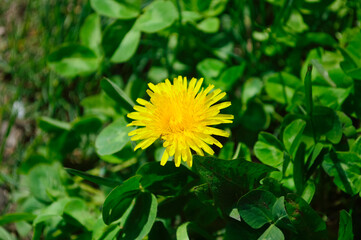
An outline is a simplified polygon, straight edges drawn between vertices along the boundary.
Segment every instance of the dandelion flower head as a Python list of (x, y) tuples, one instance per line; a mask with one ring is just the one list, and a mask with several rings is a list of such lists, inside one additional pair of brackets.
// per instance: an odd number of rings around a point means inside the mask
[(233, 115), (227, 114), (220, 114), (220, 110), (226, 108), (232, 104), (228, 101), (216, 104), (220, 100), (227, 94), (219, 89), (213, 90), (215, 85), (210, 85), (206, 88), (201, 88), (203, 79), (198, 80), (194, 78), (188, 83), (186, 78), (179, 77), (174, 79), (173, 84), (167, 79), (163, 82), (156, 85), (149, 83), (147, 93), (150, 97), (150, 102), (139, 98), (136, 100), (141, 106), (137, 105), (133, 106), (135, 111), (126, 115), (133, 120), (128, 126), (135, 126), (140, 127), (128, 133), (132, 141), (140, 141), (136, 146), (134, 150), (140, 149), (145, 149), (159, 138), (163, 141), (163, 146), (165, 150), (161, 160), (161, 165), (165, 165), (169, 158), (174, 156), (175, 165), (179, 167), (182, 160), (192, 167), (192, 155), (191, 150), (195, 151), (198, 155), (204, 156), (204, 152), (212, 155), (215, 153), (209, 145), (215, 145), (221, 148), (222, 144), (210, 135), (215, 135), (228, 137), (230, 133), (210, 126), (225, 123), (232, 123)]

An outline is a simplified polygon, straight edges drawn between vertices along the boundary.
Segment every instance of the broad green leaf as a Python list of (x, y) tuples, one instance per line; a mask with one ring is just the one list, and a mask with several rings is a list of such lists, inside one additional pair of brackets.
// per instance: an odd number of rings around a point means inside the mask
[(313, 111), (313, 107), (312, 90), (312, 78), (311, 80), (312, 72), (312, 65), (309, 65), (308, 68), (304, 82), (305, 88), (305, 103), (307, 112), (309, 116), (311, 116)]
[(278, 227), (277, 228), (275, 224), (271, 224), (267, 229), (258, 239), (259, 240), (283, 240), (285, 239), (283, 234), (281, 230)]
[(244, 61), (238, 66), (233, 66), (229, 68), (228, 68), (223, 72), (218, 80), (214, 82), (215, 86), (220, 88), (225, 91), (228, 91), (232, 89), (232, 87), (241, 77), (242, 76), (246, 66), (246, 62)]
[[(284, 197), (276, 198), (272, 193), (262, 190), (253, 190), (247, 194), (242, 197), (238, 202), (238, 207), (239, 213), (243, 220), (253, 228), (258, 229), (268, 223), (270, 224), (269, 228), (265, 231), (259, 239), (279, 239), (274, 237), (278, 236), (277, 234), (277, 230), (271, 230), (274, 228), (278, 229), (275, 225), (280, 225), (293, 230), (293, 228), (290, 224), (287, 213), (285, 209), (284, 201)], [(280, 236), (284, 237), (281, 231)]]
[(360, 120), (361, 118), (361, 100), (360, 102), (361, 96), (361, 80), (355, 80), (354, 78), (353, 85), (353, 90), (354, 94), (353, 96), (354, 106), (354, 110), (356, 114), (356, 115)]
[(154, 1), (149, 5), (145, 8), (145, 12), (137, 19), (134, 26), (134, 30), (142, 31), (148, 33), (154, 33), (171, 26), (178, 17), (178, 12), (174, 4), (170, 1)]
[(122, 183), (112, 179), (106, 178), (101, 177), (92, 175), (85, 172), (74, 169), (69, 168), (65, 168), (65, 170), (69, 173), (73, 175), (78, 176), (84, 179), (97, 184), (106, 186), (111, 187), (115, 187)]
[(3, 228), (1, 226), (0, 229), (0, 239), (7, 240), (15, 240), (16, 238)]
[(175, 167), (175, 165), (170, 163), (163, 166), (160, 165), (159, 162), (152, 162), (144, 164), (137, 172), (137, 176), (138, 175), (142, 176), (141, 182), (141, 186), (155, 194), (166, 195), (174, 195), (185, 189), (186, 185), (190, 183), (194, 178), (194, 173), (190, 171), (185, 167), (181, 165), (180, 167)]
[(338, 236), (338, 240), (352, 240), (354, 239), (352, 219), (351, 215), (347, 212), (347, 211), (343, 210), (340, 212), (339, 229)]
[(216, 17), (210, 17), (205, 19), (199, 23), (197, 24), (197, 28), (202, 31), (206, 33), (215, 33), (219, 30), (220, 22), (218, 18)]
[(352, 152), (356, 154), (361, 158), (361, 136), (359, 136), (353, 144), (351, 148), (350, 152)]
[(246, 81), (243, 86), (242, 92), (242, 96), (241, 94), (243, 104), (247, 104), (248, 101), (257, 95), (262, 91), (263, 86), (263, 82), (258, 78), (251, 78), (247, 80)]
[(126, 35), (131, 29), (134, 24), (134, 21), (128, 20), (127, 21), (123, 20), (117, 20), (110, 24), (105, 27), (101, 43), (104, 54), (107, 58), (111, 58), (112, 57)]
[(218, 78), (223, 70), (225, 69), (226, 65), (226, 64), (221, 61), (217, 59), (210, 58), (206, 58), (197, 64), (197, 70), (200, 74), (200, 75), (205, 77), (206, 81), (208, 81), (208, 79), (214, 79)]
[(192, 222), (185, 222), (177, 228), (176, 235), (176, 239), (179, 240), (186, 240), (193, 239), (192, 237), (192, 233), (196, 233), (198, 237), (199, 236), (200, 236), (204, 239), (213, 239), (208, 232), (202, 229)]
[(103, 90), (107, 93), (107, 95), (128, 111), (132, 111), (135, 104), (131, 98), (121, 89), (114, 83), (110, 80), (106, 78), (103, 78), (101, 82), (101, 86)]
[(57, 198), (65, 195), (65, 190), (61, 178), (61, 171), (63, 171), (58, 163), (52, 165), (44, 164), (40, 164), (32, 168), (27, 176), (29, 188), (32, 195), (37, 199), (42, 202), (51, 202), (53, 198)]
[(341, 52), (344, 57), (344, 61), (341, 63), (341, 67), (344, 71), (346, 74), (355, 79), (361, 80), (360, 74), (361, 60), (361, 54), (359, 54), (358, 50), (361, 46), (360, 42), (361, 38), (361, 33), (358, 29), (358, 32), (352, 36), (350, 40), (343, 44), (348, 47), (345, 48), (340, 48)]
[(208, 183), (216, 204), (227, 214), (231, 211), (239, 198), (245, 193), (259, 185), (259, 181), (265, 177), (269, 173), (277, 169), (268, 166), (239, 159), (235, 160), (223, 160), (212, 157), (203, 157), (195, 155), (194, 157), (194, 166), (196, 170), (200, 175), (204, 181)]
[(258, 136), (258, 140), (256, 143), (254, 147), (254, 151), (257, 158), (263, 163), (277, 168), (280, 169), (282, 165), (283, 161), (283, 157), (284, 153), (283, 152), (284, 148), (282, 144), (276, 137), (269, 133), (263, 132), (261, 132)]
[(226, 226), (224, 240), (236, 240), (240, 238), (241, 235), (243, 239), (251, 240), (257, 240), (261, 233), (260, 231), (252, 228), (247, 224), (243, 221), (239, 221), (231, 219), (227, 221)]
[(66, 221), (71, 223), (77, 226), (81, 226), (85, 228), (90, 231), (93, 227), (94, 223), (95, 223), (94, 218), (90, 213), (88, 208), (86, 205), (85, 201), (81, 199), (73, 199), (67, 203), (64, 207), (63, 214), (63, 216)]
[(140, 176), (133, 176), (111, 191), (107, 197), (103, 205), (103, 209), (102, 214), (104, 223), (108, 225), (122, 217), (125, 212), (129, 207), (135, 197), (139, 194), (140, 190)]
[(310, 181), (308, 181), (307, 184), (304, 189), (301, 196), (308, 204), (310, 204), (312, 200), (316, 190), (316, 187), (314, 183)]
[(309, 64), (313, 65), (315, 69), (311, 72), (312, 86), (312, 93), (313, 101), (314, 105), (321, 105), (329, 107), (334, 109), (338, 109), (343, 103), (348, 96), (352, 85), (352, 79), (345, 74), (340, 67), (340, 64), (344, 57), (338, 52), (334, 52), (326, 51), (322, 48), (318, 48), (310, 51), (305, 62), (304, 63), (301, 72), (301, 78), (305, 79), (307, 72)]
[(241, 120), (243, 126), (250, 130), (254, 132), (256, 132), (267, 129), (270, 123), (270, 116), (266, 111), (265, 106), (262, 102), (257, 99), (255, 99), (251, 101), (248, 101), (246, 109), (243, 113)]
[(159, 220), (161, 221), (155, 221), (151, 230), (148, 235), (148, 240), (156, 240), (160, 239), (165, 240), (170, 240), (172, 239), (168, 230), (165, 225), (163, 221)]
[(80, 30), (79, 36), (82, 43), (83, 44), (91, 49), (96, 53), (99, 54), (100, 52), (100, 47), (102, 35), (101, 31), (101, 27), (100, 18), (98, 14), (94, 13), (90, 15), (86, 18), (86, 19)]
[(306, 151), (306, 145), (303, 143), (302, 142), (296, 152), (294, 159), (293, 170), (293, 177), (296, 189), (298, 194), (302, 194), (302, 193), (304, 189), (304, 184), (305, 168), (304, 164)]
[(93, 229), (92, 230), (92, 240), (111, 240), (116, 239), (117, 236), (121, 230), (121, 229), (118, 224), (114, 224), (108, 225), (104, 224), (103, 220), (100, 218), (99, 218), (94, 225)]
[(90, 2), (92, 7), (98, 14), (109, 17), (113, 18), (126, 19), (131, 19), (137, 17), (139, 13), (140, 9), (140, 1), (137, 0), (132, 2), (133, 1), (126, 0), (128, 1), (105, 0), (91, 0)]
[(353, 127), (353, 123), (350, 117), (348, 116), (343, 112), (338, 111), (336, 112), (338, 116), (341, 123), (342, 127), (343, 134), (347, 137), (352, 137), (356, 135), (356, 129), (354, 125)]
[(100, 117), (90, 116), (85, 116), (77, 119), (72, 122), (71, 125), (72, 130), (80, 134), (85, 134), (96, 133), (102, 126), (103, 125), (101, 119), (98, 118)]
[(283, 133), (283, 142), (285, 147), (291, 156), (294, 156), (300, 143), (302, 136), (302, 134), (306, 126), (306, 121), (305, 121), (301, 119), (297, 119), (290, 123), (285, 129)]
[(134, 207), (133, 208), (125, 221), (124, 228), (120, 239), (127, 239), (131, 240), (135, 239), (140, 240), (142, 239), (150, 232), (157, 215), (157, 198), (151, 193), (147, 192), (143, 192), (137, 196)]
[(9, 223), (13, 223), (23, 221), (32, 221), (36, 216), (31, 213), (21, 212), (17, 212), (15, 213), (11, 213), (5, 214), (1, 216), (0, 217), (0, 225), (4, 225)]
[(272, 209), (277, 199), (272, 193), (266, 191), (260, 190), (254, 190), (240, 198), (237, 204), (239, 213), (243, 220), (249, 225), (253, 228), (257, 229), (261, 228), (264, 224), (273, 222), (273, 218)]
[(176, 234), (177, 240), (189, 240), (188, 231), (187, 229), (189, 224), (191, 223), (189, 222), (185, 222), (187, 223), (184, 223), (177, 228), (177, 230)]
[(99, 155), (110, 155), (119, 151), (122, 150), (125, 145), (130, 141), (130, 136), (129, 138), (128, 133), (133, 129), (130, 127), (126, 127), (127, 124), (123, 118), (121, 118), (108, 125), (108, 126), (103, 129), (97, 137), (95, 143), (96, 150)]
[(128, 61), (135, 53), (138, 47), (141, 36), (141, 32), (136, 30), (130, 30), (124, 37), (115, 51), (110, 60), (115, 63), (120, 63)]
[(285, 29), (290, 32), (293, 33), (301, 33), (307, 30), (308, 30), (308, 26), (303, 20), (303, 18), (301, 14), (297, 11), (292, 11), (292, 12), (285, 26)]
[(48, 58), (48, 65), (56, 72), (60, 75), (66, 77), (73, 78), (76, 76), (83, 76), (88, 75), (96, 71), (99, 66), (100, 60), (97, 56), (94, 51), (85, 46), (77, 44), (68, 44), (60, 47), (51, 53)]
[(227, 142), (227, 143), (223, 145), (223, 146), (220, 150), (220, 152), (218, 156), (218, 158), (227, 160), (231, 160), (232, 158), (235, 146), (235, 143), (233, 142)]
[(336, 185), (343, 191), (349, 194), (354, 195), (361, 191), (361, 177), (360, 173), (361, 169), (361, 158), (354, 153), (350, 152), (333, 152), (333, 151), (326, 155), (322, 165), (327, 174), (334, 178), (333, 180)]
[(26, 221), (18, 221), (20, 222), (15, 222), (15, 224), (16, 230), (21, 238), (23, 238), (27, 237), (29, 233), (30, 233), (33, 228), (31, 224)]
[(94, 115), (96, 116), (104, 122), (105, 122), (111, 118), (113, 118), (118, 114), (115, 110), (116, 106), (117, 106), (115, 102), (109, 97), (103, 93), (102, 93), (84, 98), (80, 103), (84, 110), (84, 115)]
[(282, 73), (275, 73), (268, 75), (267, 74), (264, 78), (265, 84), (265, 89), (269, 97), (282, 104), (290, 103), (296, 90), (300, 87), (302, 87), (302, 82), (296, 77), (290, 74), (285, 72), (280, 72)]
[(65, 131), (69, 131), (71, 129), (71, 125), (67, 122), (63, 122), (58, 120), (47, 117), (40, 117), (38, 120), (38, 127), (45, 131), (45, 132), (52, 133), (57, 133)]
[(329, 108), (320, 106), (318, 106), (314, 108), (312, 119), (314, 126), (313, 126), (318, 137), (322, 136), (326, 136), (326, 137), (330, 142), (334, 144), (338, 144), (340, 141), (342, 137), (342, 128), (340, 120), (338, 116), (335, 111)]
[(307, 239), (314, 240), (327, 239), (326, 231), (326, 224), (318, 214), (308, 205), (306, 201), (294, 194), (288, 194), (285, 199), (286, 205), (285, 203), (287, 213), (292, 224), (297, 230), (297, 234), (295, 239)]

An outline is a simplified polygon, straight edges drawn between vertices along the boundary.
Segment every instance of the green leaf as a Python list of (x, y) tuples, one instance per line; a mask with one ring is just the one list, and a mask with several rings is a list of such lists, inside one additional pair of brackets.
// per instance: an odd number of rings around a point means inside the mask
[(296, 189), (298, 194), (302, 194), (302, 193), (304, 189), (304, 180), (305, 170), (304, 163), (305, 159), (306, 145), (303, 143), (301, 143), (295, 155), (293, 169), (293, 177)]
[(354, 110), (356, 114), (356, 115), (360, 120), (361, 118), (361, 100), (360, 102), (361, 96), (361, 81), (359, 80), (354, 80), (353, 83), (353, 93), (354, 91), (353, 99), (354, 105), (353, 103)]
[(302, 82), (296, 77), (290, 74), (285, 72), (280, 72), (282, 73), (275, 73), (268, 75), (267, 74), (264, 78), (265, 84), (265, 89), (269, 97), (270, 97), (274, 100), (282, 104), (290, 103), (296, 90), (297, 89), (302, 86)]
[(194, 158), (194, 166), (196, 170), (209, 186), (214, 198), (215, 203), (227, 214), (231, 211), (239, 198), (245, 193), (259, 185), (259, 181), (265, 177), (269, 173), (277, 169), (268, 166), (239, 159), (235, 160), (222, 160), (212, 157), (203, 157), (195, 155)]
[(66, 77), (73, 78), (76, 76), (85, 76), (90, 74), (96, 71), (99, 66), (100, 60), (97, 56), (94, 51), (85, 46), (77, 44), (68, 44), (60, 47), (56, 50), (51, 53), (48, 58), (48, 65), (56, 72), (60, 75)]
[(102, 126), (103, 125), (101, 119), (98, 118), (100, 117), (90, 116), (85, 116), (77, 119), (72, 122), (71, 125), (72, 130), (73, 130), (79, 134), (84, 134), (97, 133), (98, 131)]
[(247, 80), (246, 81), (243, 86), (242, 96), (241, 96), (243, 105), (244, 104), (247, 104), (248, 101), (260, 93), (261, 93), (263, 86), (263, 82), (258, 78), (251, 78)]
[(305, 88), (305, 103), (307, 112), (309, 116), (311, 116), (313, 111), (313, 107), (312, 90), (312, 78), (311, 80), (312, 72), (312, 65), (309, 65), (308, 68), (304, 82)]
[(301, 119), (297, 119), (297, 120), (292, 121), (285, 129), (283, 133), (283, 142), (285, 147), (291, 156), (294, 156), (299, 145), (302, 137), (302, 134), (306, 126), (306, 121), (305, 121)]
[(11, 213), (5, 214), (1, 216), (0, 217), (0, 225), (4, 225), (9, 223), (13, 223), (23, 221), (30, 221), (34, 220), (36, 216), (30, 213), (22, 212), (17, 212), (15, 213)]
[(192, 233), (196, 233), (197, 235), (202, 237), (202, 239), (213, 239), (211, 235), (207, 232), (196, 225), (195, 223), (191, 222), (185, 222), (177, 228), (176, 235), (176, 239), (179, 240), (186, 240), (193, 239), (192, 237)]
[(216, 17), (210, 17), (205, 19), (196, 25), (198, 29), (206, 33), (215, 33), (219, 30), (220, 22), (218, 18)]
[(189, 240), (188, 231), (188, 225), (192, 222), (188, 222), (184, 223), (177, 228), (177, 230), (176, 234), (177, 240), (179, 239), (180, 240)]
[(169, 232), (166, 227), (164, 222), (161, 220), (159, 221), (155, 221), (151, 230), (148, 235), (148, 240), (156, 240), (160, 239), (165, 240), (170, 240), (172, 239)]
[(104, 54), (107, 58), (111, 58), (114, 54), (114, 53), (119, 46), (122, 41), (125, 37), (125, 36), (131, 29), (134, 24), (134, 21), (128, 20), (127, 21), (123, 20), (117, 20), (112, 23), (108, 25), (107, 26), (104, 30), (103, 36), (102, 37), (101, 46), (104, 52)]
[(58, 120), (47, 117), (40, 117), (38, 120), (38, 127), (44, 131), (50, 133), (57, 133), (65, 131), (69, 131), (71, 129), (71, 125), (69, 123), (60, 121)]
[(130, 30), (124, 37), (115, 51), (110, 60), (114, 63), (120, 63), (128, 61), (135, 53), (138, 47), (141, 36), (141, 32), (136, 30)]
[(145, 192), (138, 195), (136, 199), (135, 204), (133, 208), (127, 218), (125, 222), (124, 227), (122, 234), (121, 239), (138, 240), (142, 239), (150, 232), (157, 215), (157, 198), (153, 194), (148, 192)]
[(286, 24), (285, 27), (286, 30), (292, 33), (301, 33), (307, 30), (308, 30), (308, 26), (303, 20), (303, 18), (301, 14), (297, 11), (292, 11), (292, 14), (290, 15)]
[(91, 0), (90, 2), (92, 7), (98, 14), (109, 17), (113, 18), (126, 19), (131, 19), (137, 17), (139, 13), (140, 7), (140, 1), (136, 0), (137, 1), (131, 1), (127, 0), (127, 1), (105, 0)]
[(5, 228), (0, 227), (0, 239), (7, 240), (15, 240), (16, 238), (4, 229)]
[(97, 184), (106, 186), (111, 187), (115, 187), (122, 183), (111, 179), (92, 175), (85, 172), (74, 169), (69, 168), (65, 168), (65, 170), (69, 173), (73, 175), (78, 176), (84, 179)]
[(258, 238), (261, 234), (259, 230), (256, 230), (252, 228), (243, 221), (239, 221), (231, 219), (227, 221), (226, 230), (224, 238), (224, 240), (236, 240), (240, 238), (241, 235), (243, 239), (252, 240), (257, 240)]
[(125, 212), (129, 207), (135, 197), (139, 194), (140, 190), (140, 181), (139, 183), (141, 177), (136, 175), (130, 178), (120, 185), (112, 190), (107, 197), (103, 205), (103, 209), (102, 214), (104, 223), (108, 225), (122, 217)]
[(246, 66), (246, 62), (244, 61), (238, 66), (233, 66), (225, 70), (221, 75), (218, 81), (215, 81), (215, 86), (220, 88), (225, 91), (228, 91), (232, 89), (232, 87), (242, 76)]
[(286, 210), (288, 214), (290, 220), (292, 224), (297, 230), (297, 239), (308, 239), (312, 240), (327, 239), (326, 230), (326, 224), (318, 214), (308, 205), (306, 201), (294, 194), (288, 194), (286, 197)]
[(304, 189), (302, 193), (302, 196), (301, 197), (309, 204), (310, 204), (312, 200), (316, 190), (316, 187), (314, 183), (310, 181), (308, 181), (307, 184)]
[[(257, 239), (283, 239), (283, 235), (281, 231), (275, 225), (280, 225), (289, 229), (294, 230), (289, 221), (287, 211), (286, 213), (284, 202), (284, 197), (276, 198), (272, 193), (262, 190), (253, 190), (247, 194), (242, 197), (238, 202), (238, 207), (239, 213), (243, 220), (253, 228), (258, 229), (265, 225), (265, 224), (270, 223), (270, 225), (266, 231)], [(280, 237), (282, 238), (275, 238)]]
[(161, 166), (158, 162), (152, 162), (144, 164), (137, 172), (137, 176), (138, 175), (142, 176), (141, 181), (142, 188), (143, 187), (155, 194), (166, 195), (174, 195), (185, 189), (186, 185), (190, 183), (194, 178), (194, 173), (189, 170), (183, 166), (177, 167), (173, 164), (166, 164), (165, 166)]
[(258, 140), (255, 145), (254, 147), (254, 151), (257, 158), (263, 163), (272, 166), (276, 168), (281, 169), (283, 161), (283, 157), (284, 155), (283, 150), (284, 148), (282, 144), (276, 137), (269, 133), (265, 132), (261, 132), (258, 136)]
[(145, 12), (136, 20), (134, 27), (135, 30), (142, 31), (148, 33), (154, 33), (171, 26), (178, 17), (178, 12), (174, 4), (170, 1), (154, 1), (149, 5), (145, 8)]
[(53, 198), (57, 198), (65, 195), (65, 190), (61, 178), (61, 171), (63, 171), (58, 163), (52, 165), (42, 164), (37, 165), (31, 169), (27, 177), (28, 182), (31, 194), (37, 199), (42, 202), (51, 202)]
[(79, 36), (82, 43), (83, 44), (91, 49), (96, 53), (100, 54), (100, 49), (99, 47), (101, 43), (102, 34), (101, 31), (101, 27), (100, 18), (98, 14), (94, 13), (88, 16), (85, 20), (85, 21), (80, 30)]
[(85, 201), (81, 199), (73, 199), (67, 203), (64, 207), (63, 214), (64, 219), (69, 223), (70, 223), (76, 226), (81, 226), (85, 228), (89, 231), (93, 229), (94, 223), (95, 223), (94, 218), (90, 213), (88, 208), (86, 205)]
[(260, 190), (254, 190), (240, 198), (237, 204), (239, 213), (243, 220), (254, 229), (260, 229), (264, 224), (273, 222), (273, 218), (272, 209), (277, 199), (272, 193), (266, 191)]
[(101, 86), (103, 90), (107, 93), (107, 95), (119, 104), (124, 108), (129, 111), (132, 111), (135, 104), (131, 98), (122, 90), (114, 83), (110, 80), (106, 78), (103, 78), (101, 82)]
[(341, 140), (342, 136), (342, 127), (341, 122), (338, 116), (335, 111), (329, 108), (320, 106), (318, 106), (314, 108), (314, 113), (312, 117), (312, 120), (314, 124), (314, 128), (318, 137), (322, 136), (326, 136), (326, 137), (330, 142), (334, 144), (338, 144)]
[(251, 101), (248, 101), (246, 109), (243, 114), (241, 119), (242, 125), (254, 132), (256, 132), (267, 129), (270, 123), (270, 116), (266, 111), (265, 106), (262, 102), (257, 99), (255, 99)]
[(350, 152), (352, 152), (356, 154), (361, 158), (361, 136), (359, 136), (353, 144), (351, 148)]
[(350, 214), (347, 211), (343, 210), (340, 213), (339, 227), (338, 240), (352, 240), (354, 239), (353, 230), (352, 218)]
[(360, 176), (361, 168), (361, 158), (354, 153), (350, 152), (333, 152), (333, 151), (326, 155), (322, 165), (327, 174), (334, 178), (333, 180), (336, 185), (343, 191), (349, 194), (354, 195), (361, 191), (361, 174)]
[(259, 240), (283, 240), (285, 239), (283, 234), (281, 230), (277, 227), (276, 228), (275, 224), (271, 224), (267, 229), (258, 239)]
[(95, 143), (96, 150), (99, 155), (110, 155), (119, 151), (122, 150), (125, 145), (130, 141), (130, 136), (129, 138), (128, 134), (133, 128), (125, 126), (127, 125), (127, 124), (123, 118), (121, 118), (108, 125), (108, 126), (103, 129), (97, 137)]
[(205, 80), (208, 81), (208, 79), (214, 79), (218, 78), (223, 70), (226, 66), (226, 64), (221, 61), (217, 59), (210, 58), (206, 58), (197, 64), (197, 71), (201, 74), (199, 75), (204, 76)]

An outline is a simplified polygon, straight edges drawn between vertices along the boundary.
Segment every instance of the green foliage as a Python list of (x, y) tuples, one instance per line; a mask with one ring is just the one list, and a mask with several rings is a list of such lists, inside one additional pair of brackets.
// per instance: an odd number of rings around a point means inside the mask
[[(0, 98), (5, 101), (0, 107), (0, 200), (0, 239), (222, 239), (231, 240), (240, 239), (335, 239), (344, 240), (360, 238), (361, 152), (361, 3), (357, 1), (323, 0), (292, 1), (278, 0), (243, 1), (229, 0), (104, 0), (29, 1), (16, 0), (0, 3), (0, 12), (6, 13), (0, 20), (0, 36), (6, 36), (5, 43), (0, 37), (0, 48), (4, 54), (0, 59)], [(179, 75), (204, 79), (203, 88), (211, 84), (228, 94), (221, 100), (233, 103), (223, 113), (235, 115), (233, 123), (216, 126), (230, 133), (230, 138), (217, 138), (224, 147), (220, 149), (212, 145), (214, 156), (199, 156), (193, 151), (193, 167), (182, 165), (176, 168), (171, 157), (164, 167), (159, 163), (164, 150), (162, 142), (158, 140), (146, 150), (133, 151), (135, 144), (127, 134), (136, 128), (127, 126), (130, 122), (127, 114), (132, 111), (138, 98), (149, 99), (146, 93), (148, 82), (156, 84)]]

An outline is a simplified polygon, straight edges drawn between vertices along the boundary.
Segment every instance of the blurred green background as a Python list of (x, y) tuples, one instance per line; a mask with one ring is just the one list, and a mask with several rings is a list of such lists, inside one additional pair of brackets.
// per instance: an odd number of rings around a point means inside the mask
[[(284, 159), (274, 159), (259, 152), (255, 146), (269, 148), (275, 146), (261, 146), (260, 131), (266, 131), (281, 139), (287, 125), (308, 111), (303, 86), (308, 64), (313, 64), (312, 80), (313, 104), (325, 107), (320, 118), (336, 118), (331, 124), (339, 126), (339, 133), (331, 127), (320, 130), (319, 136), (338, 151), (349, 151), (360, 134), (361, 48), (361, 2), (357, 0), (173, 0), (166, 1), (133, 0), (1, 0), (0, 6), (0, 215), (18, 212), (23, 214), (12, 219), (0, 217), (0, 239), (30, 239), (33, 233), (44, 234), (44, 239), (111, 239), (117, 234), (110, 227), (105, 230), (100, 215), (100, 208), (111, 188), (98, 186), (69, 175), (62, 167), (80, 170), (121, 182), (134, 175), (144, 162), (159, 161), (162, 151), (160, 142), (147, 151), (134, 153), (129, 139), (119, 141), (109, 146), (104, 146), (101, 137), (115, 139), (128, 119), (123, 119), (137, 97), (144, 97), (148, 82), (157, 83), (180, 75), (205, 79), (206, 84), (212, 84), (226, 92), (233, 105), (228, 112), (235, 116), (234, 123), (225, 127), (233, 133), (229, 140), (222, 140), (225, 145), (224, 149), (216, 151), (219, 158), (231, 159), (234, 155), (280, 168)], [(334, 240), (337, 236), (339, 210), (361, 203), (358, 198), (348, 201), (347, 196), (332, 184), (334, 174), (327, 171), (316, 176), (315, 184), (327, 184), (316, 192), (311, 206), (320, 212), (330, 231), (329, 236)], [(70, 208), (60, 222), (47, 222), (41, 226), (34, 222), (35, 217), (64, 196), (75, 197), (81, 211), (75, 214)], [(335, 179), (335, 184), (348, 194), (358, 196), (360, 186), (352, 185), (352, 189), (342, 189)], [(105, 126), (110, 126), (115, 135), (98, 135)], [(296, 193), (294, 185), (282, 179), (284, 185)], [(361, 208), (356, 208), (353, 213), (360, 214)], [(76, 222), (66, 219), (69, 214)], [(359, 228), (354, 234), (361, 237)], [(361, 224), (354, 222), (354, 230)], [(91, 226), (99, 226), (94, 231)]]

